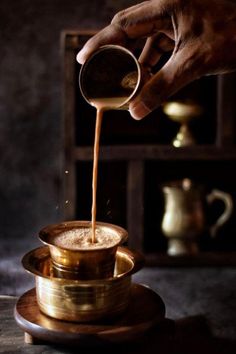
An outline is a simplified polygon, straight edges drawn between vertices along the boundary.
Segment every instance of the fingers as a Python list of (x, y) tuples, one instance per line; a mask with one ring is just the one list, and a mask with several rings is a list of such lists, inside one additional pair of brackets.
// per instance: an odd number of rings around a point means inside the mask
[(88, 59), (90, 55), (100, 47), (104, 45), (110, 44), (114, 44), (124, 46), (126, 46), (127, 38), (126, 34), (119, 28), (115, 26), (111, 25), (108, 25), (110, 26), (106, 27), (101, 31), (91, 38), (77, 55), (76, 60), (81, 64), (82, 64)]
[(170, 27), (171, 22), (169, 15), (166, 13), (161, 5), (163, 1), (146, 1), (140, 4), (127, 9), (120, 12), (116, 14), (111, 23), (111, 24), (116, 26), (122, 29), (126, 34), (128, 38), (132, 39), (136, 39), (142, 37), (147, 37), (153, 35), (159, 31)]
[(153, 76), (143, 87), (138, 96), (130, 103), (129, 108), (130, 114), (134, 119), (139, 120), (143, 118), (160, 105), (170, 96), (181, 88), (202, 75), (201, 69), (204, 59), (200, 55), (200, 49), (196, 46), (187, 46), (178, 52), (173, 54), (169, 60), (160, 71)]
[(154, 34), (161, 30), (171, 26), (171, 19), (165, 14), (162, 5), (161, 7), (162, 1), (161, 0), (157, 2), (147, 1), (131, 7), (118, 13), (113, 19), (110, 25), (105, 28), (89, 40), (78, 54), (77, 57), (77, 61), (82, 64), (87, 60), (89, 56), (101, 46), (109, 44), (116, 44), (126, 46), (129, 41), (142, 37), (146, 37)]
[(175, 45), (174, 41), (162, 33), (157, 33), (159, 34), (153, 35), (154, 36), (148, 38), (141, 54), (139, 58), (139, 62), (145, 67), (152, 67), (156, 65), (160, 58), (165, 52), (169, 52), (173, 50)]

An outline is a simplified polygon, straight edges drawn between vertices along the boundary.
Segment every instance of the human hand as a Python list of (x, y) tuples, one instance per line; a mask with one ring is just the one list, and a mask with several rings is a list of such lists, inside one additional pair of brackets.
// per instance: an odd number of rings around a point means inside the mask
[(137, 39), (144, 37), (147, 39), (139, 60), (143, 67), (150, 70), (154, 67), (164, 53), (172, 50), (172, 54), (166, 64), (145, 83), (138, 94), (130, 103), (129, 110), (133, 118), (141, 119), (156, 108), (170, 96), (188, 83), (205, 75), (225, 73), (236, 69), (236, 4), (227, 0), (153, 0), (140, 3), (116, 14), (110, 25), (99, 32), (87, 42), (77, 56), (78, 63), (83, 64), (93, 52), (103, 45), (110, 44), (116, 44), (131, 48)]

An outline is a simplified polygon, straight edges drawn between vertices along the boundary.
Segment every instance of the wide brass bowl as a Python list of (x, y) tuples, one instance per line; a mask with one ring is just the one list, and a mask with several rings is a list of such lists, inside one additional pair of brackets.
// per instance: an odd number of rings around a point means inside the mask
[(129, 302), (129, 300), (132, 274), (140, 270), (143, 265), (144, 260), (142, 255), (120, 246), (117, 251), (114, 276), (106, 279), (88, 280), (74, 280), (55, 277), (48, 247), (46, 246), (31, 251), (24, 256), (22, 262), (25, 269), (35, 276), (36, 284), (36, 292), (38, 305), (41, 311), (47, 315), (57, 319), (69, 321), (84, 322), (89, 322), (113, 318), (124, 312)]
[(72, 230), (91, 229), (91, 221), (69, 221), (58, 224), (50, 225), (42, 229), (39, 234), (39, 238), (44, 244), (48, 245), (55, 273), (58, 277), (81, 280), (108, 278), (113, 276), (117, 247), (125, 242), (128, 238), (128, 234), (126, 230), (116, 225), (110, 224), (108, 223), (96, 222), (96, 231), (106, 234), (107, 233), (119, 237), (119, 242), (112, 246), (96, 249), (78, 249), (74, 250), (60, 247), (54, 244), (54, 237)]

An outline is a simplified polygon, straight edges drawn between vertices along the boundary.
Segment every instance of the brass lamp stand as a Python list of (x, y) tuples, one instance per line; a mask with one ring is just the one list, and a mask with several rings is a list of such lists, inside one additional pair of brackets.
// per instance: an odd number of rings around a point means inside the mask
[(169, 102), (164, 105), (163, 110), (168, 117), (170, 119), (181, 124), (180, 128), (177, 134), (172, 143), (174, 147), (181, 147), (188, 146), (196, 144), (196, 142), (189, 128), (189, 122), (193, 119), (201, 115), (203, 111), (202, 107), (195, 103), (191, 101), (176, 101), (174, 102)]

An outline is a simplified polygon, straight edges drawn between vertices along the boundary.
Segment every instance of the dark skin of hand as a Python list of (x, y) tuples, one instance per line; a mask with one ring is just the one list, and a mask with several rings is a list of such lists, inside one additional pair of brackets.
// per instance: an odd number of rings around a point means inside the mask
[(108, 44), (115, 44), (130, 48), (138, 38), (146, 38), (146, 43), (140, 56), (139, 61), (146, 70), (150, 70), (157, 63), (164, 52), (172, 51), (172, 55), (162, 69), (153, 75), (145, 83), (137, 96), (130, 103), (129, 110), (132, 117), (136, 119), (141, 119), (156, 108), (179, 89), (191, 82), (205, 75), (227, 73), (236, 69), (236, 2), (228, 0), (152, 0), (143, 2), (117, 13), (114, 17), (110, 25), (99, 32), (87, 42), (77, 56), (77, 60), (82, 64), (87, 60), (89, 56), (101, 46)]

